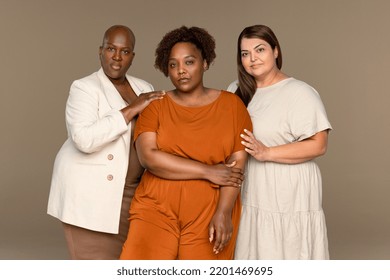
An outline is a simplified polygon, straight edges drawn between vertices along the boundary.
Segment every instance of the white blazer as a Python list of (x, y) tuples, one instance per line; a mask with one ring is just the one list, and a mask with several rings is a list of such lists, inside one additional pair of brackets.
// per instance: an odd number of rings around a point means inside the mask
[[(127, 125), (125, 120), (120, 110), (126, 106), (124, 101), (114, 86), (101, 69), (99, 71), (72, 83), (66, 106), (66, 123), (68, 134), (68, 138), (61, 148), (55, 159), (50, 190), (47, 213), (66, 223), (96, 231), (111, 233), (118, 233), (122, 198), (128, 166), (130, 146), (131, 122)], [(126, 75), (128, 81), (137, 95), (146, 92), (153, 91), (152, 85), (140, 79)]]

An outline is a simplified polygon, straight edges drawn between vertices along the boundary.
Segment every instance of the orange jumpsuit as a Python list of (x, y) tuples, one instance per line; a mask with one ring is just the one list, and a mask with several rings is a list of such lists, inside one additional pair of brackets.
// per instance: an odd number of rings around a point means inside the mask
[[(234, 229), (232, 238), (227, 246), (218, 254), (213, 254), (213, 247), (208, 238), (208, 227), (217, 207), (220, 187), (206, 180), (168, 180), (155, 176), (146, 170), (134, 195), (130, 209), (130, 227), (127, 239), (122, 250), (121, 259), (203, 259), (232, 259), (238, 228), (241, 206), (240, 197), (237, 198), (233, 211), (232, 218)], [(231, 93), (222, 90), (220, 96), (210, 104), (198, 107), (187, 107), (177, 104), (168, 95), (160, 100), (153, 101), (140, 115), (137, 121), (134, 136), (135, 140), (142, 132), (157, 132), (157, 147), (165, 152), (188, 158), (212, 165), (226, 162), (233, 153), (244, 149), (240, 136), (244, 129), (252, 130), (252, 124), (245, 106), (238, 97)]]

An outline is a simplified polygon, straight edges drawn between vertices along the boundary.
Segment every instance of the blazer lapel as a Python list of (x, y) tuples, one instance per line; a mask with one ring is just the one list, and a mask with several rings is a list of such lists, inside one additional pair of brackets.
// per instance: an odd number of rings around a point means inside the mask
[(143, 87), (140, 85), (139, 84), (132, 76), (128, 75), (126, 75), (127, 80), (129, 81), (130, 85), (137, 96), (138, 96), (145, 91), (144, 87)]
[(116, 89), (115, 87), (105, 74), (102, 68), (100, 68), (98, 72), (98, 77), (100, 81), (102, 89), (107, 101), (111, 108), (120, 110), (126, 106), (126, 104), (119, 93)]

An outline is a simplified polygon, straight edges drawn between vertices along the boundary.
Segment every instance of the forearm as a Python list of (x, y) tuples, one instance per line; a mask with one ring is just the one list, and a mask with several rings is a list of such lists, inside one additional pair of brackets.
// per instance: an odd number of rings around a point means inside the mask
[(120, 110), (127, 124), (128, 124), (139, 114), (139, 110), (138, 109), (133, 107), (129, 105), (130, 106), (127, 106), (121, 110)]
[(267, 152), (265, 154), (264, 161), (268, 161), (280, 163), (291, 164), (295, 164), (305, 162), (313, 159), (322, 155), (326, 153), (327, 145), (327, 132), (323, 131), (318, 133), (314, 136), (304, 140), (288, 144), (273, 147), (269, 147)]
[(215, 211), (223, 213), (225, 216), (230, 218), (232, 213), (232, 210), (234, 206), (235, 202), (240, 191), (240, 188), (230, 187), (225, 186), (220, 188), (220, 195), (217, 210)]
[(153, 174), (164, 179), (175, 180), (207, 179), (207, 171), (209, 166), (203, 163), (193, 160), (181, 157), (164, 152), (156, 149), (156, 150), (151, 151), (149, 155), (145, 155), (140, 156), (140, 161), (143, 167)]
[[(242, 165), (236, 166), (234, 158), (232, 164), (228, 166), (224, 163), (219, 163), (211, 165), (191, 159), (185, 158), (162, 151), (157, 147), (156, 140), (157, 137), (155, 132), (145, 132), (140, 134), (136, 140), (136, 146), (138, 157), (142, 166), (153, 174), (162, 178), (172, 180), (181, 180), (202, 179), (207, 180), (217, 185), (238, 187), (241, 183), (244, 177), (243, 174)], [(246, 154), (243, 150), (242, 153)]]
[[(231, 212), (233, 208), (238, 195), (240, 191), (240, 188), (222, 186), (220, 189), (220, 195), (218, 204), (217, 211), (220, 211), (225, 214), (231, 216)], [(236, 163), (236, 167), (241, 169), (244, 173), (245, 167), (248, 155), (244, 150), (235, 153), (231, 156), (228, 162), (229, 163), (233, 162), (234, 160)]]

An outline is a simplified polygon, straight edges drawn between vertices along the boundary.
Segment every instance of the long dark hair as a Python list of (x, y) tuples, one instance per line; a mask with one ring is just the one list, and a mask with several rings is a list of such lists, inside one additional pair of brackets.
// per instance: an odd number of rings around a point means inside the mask
[(282, 68), (282, 55), (281, 48), (279, 44), (278, 40), (274, 33), (268, 26), (262, 25), (253, 25), (243, 29), (238, 38), (237, 45), (237, 60), (238, 80), (239, 86), (236, 93), (242, 100), (247, 107), (256, 91), (257, 86), (254, 78), (246, 72), (242, 64), (241, 57), (241, 42), (243, 38), (258, 38), (263, 40), (270, 44), (273, 50), (278, 49), (278, 56), (276, 59), (276, 64), (279, 70)]

